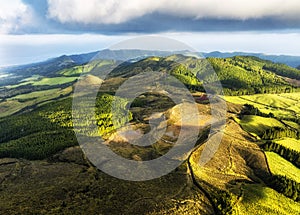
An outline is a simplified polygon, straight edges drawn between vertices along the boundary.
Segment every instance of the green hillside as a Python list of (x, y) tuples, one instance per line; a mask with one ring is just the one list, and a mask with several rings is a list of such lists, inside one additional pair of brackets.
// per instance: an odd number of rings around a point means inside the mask
[(285, 128), (284, 124), (283, 124), (277, 120), (272, 118), (268, 118), (259, 116), (250, 115), (246, 115), (241, 118), (243, 119), (236, 119), (237, 122), (241, 125), (243, 129), (250, 133), (255, 135), (262, 136), (265, 131), (274, 127), (282, 128), (284, 129)]
[[(219, 58), (209, 58), (208, 60), (211, 64), (217, 73), (219, 78), (225, 89), (225, 94), (230, 95), (243, 95), (261, 93), (278, 93), (291, 92), (296, 90), (294, 86), (285, 81), (281, 76), (292, 78), (300, 78), (300, 71), (296, 69), (289, 67), (285, 65), (277, 64), (254, 57), (250, 57), (244, 56), (240, 57), (226, 58), (225, 59)], [(282, 72), (275, 72), (269, 68), (277, 68)]]
[(272, 174), (284, 176), (293, 180), (298, 183), (300, 183), (300, 169), (298, 168), (275, 153), (273, 152), (266, 152), (266, 154), (270, 169), (272, 173)]
[[(118, 66), (112, 73), (111, 76), (116, 77), (116, 76), (129, 77), (145, 71), (157, 71), (164, 72), (168, 68), (167, 72), (173, 75), (191, 89), (194, 90), (203, 91), (203, 83), (214, 83), (215, 79), (212, 68), (213, 68), (223, 86), (226, 95), (244, 95), (260, 93), (281, 93), (297, 91), (297, 87), (292, 84), (287, 82), (283, 77), (296, 78), (300, 77), (300, 71), (285, 65), (277, 64), (254, 57), (242, 56), (244, 57), (220, 58), (197, 59), (194, 57), (188, 57), (180, 55), (175, 55), (167, 57), (154, 57), (145, 59), (132, 64), (127, 62)], [(275, 72), (270, 68), (278, 68), (281, 72)]]

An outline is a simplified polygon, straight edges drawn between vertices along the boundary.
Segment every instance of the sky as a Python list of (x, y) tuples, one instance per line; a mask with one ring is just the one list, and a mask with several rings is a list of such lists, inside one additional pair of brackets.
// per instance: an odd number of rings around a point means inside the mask
[(239, 51), (272, 54), (300, 55), (300, 0), (179, 0), (72, 0), (0, 0), (0, 67), (39, 61), (64, 54), (71, 54), (95, 51), (107, 48), (120, 41), (145, 35), (157, 35), (172, 38), (183, 42), (201, 52), (220, 51), (228, 52)]

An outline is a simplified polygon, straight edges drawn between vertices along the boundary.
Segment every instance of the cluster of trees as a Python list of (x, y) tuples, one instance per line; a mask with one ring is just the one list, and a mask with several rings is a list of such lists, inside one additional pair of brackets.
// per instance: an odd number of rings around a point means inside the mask
[(0, 144), (0, 158), (8, 157), (17, 158), (23, 158), (31, 160), (44, 159), (68, 147), (77, 145), (76, 136), (72, 130), (63, 129), (59, 131), (49, 132), (43, 131), (30, 135), (14, 140), (4, 143)]
[(228, 215), (233, 213), (234, 203), (234, 195), (227, 191), (220, 189), (205, 182), (201, 180), (204, 186), (208, 196), (213, 203), (215, 212), (215, 214), (220, 215)]
[(278, 175), (274, 175), (266, 179), (266, 182), (268, 186), (269, 186), (280, 193), (294, 200), (295, 201), (300, 202), (300, 183), (295, 182), (295, 181), (290, 179), (285, 176)]
[[(270, 94), (287, 93), (298, 92), (300, 91), (299, 88), (297, 88), (290, 86), (285, 86), (276, 85), (272, 86), (263, 86), (257, 87), (243, 88), (236, 90), (228, 88), (225, 88), (224, 90), (224, 94), (230, 96), (239, 96), (257, 94)], [(227, 85), (232, 85), (233, 83), (229, 81), (229, 84)], [(222, 84), (224, 83), (223, 81)]]
[[(125, 114), (127, 107), (128, 102), (126, 99), (118, 98), (112, 95), (108, 94), (102, 94), (97, 97), (96, 102), (95, 116), (99, 130), (100, 135), (106, 135), (123, 126), (126, 122), (127, 121), (134, 119), (130, 111), (126, 120)], [(116, 112), (112, 113), (111, 114), (112, 104), (114, 100), (116, 100), (115, 104), (116, 106), (114, 111)], [(113, 117), (113, 113), (116, 120), (116, 122), (112, 122)]]
[[(245, 115), (252, 115), (265, 117), (270, 118), (274, 118), (280, 121), (285, 124), (283, 121), (289, 121), (296, 122), (294, 123), (300, 124), (300, 118), (294, 116), (290, 117), (281, 117), (275, 116), (272, 112), (266, 113), (261, 112), (259, 109), (250, 104), (245, 104), (243, 107), (243, 108), (239, 114), (240, 119), (241, 118)], [(300, 132), (299, 130), (298, 133)]]
[[(7, 117), (0, 119), (0, 157), (10, 157), (32, 159), (43, 159), (67, 147), (78, 144), (73, 130), (72, 117), (72, 99), (68, 98), (63, 100), (52, 102), (51, 105), (45, 105), (31, 112)], [(81, 128), (85, 129), (95, 122), (98, 126), (98, 130), (96, 135), (106, 135), (125, 124), (126, 120), (130, 121), (133, 118), (131, 113), (128, 114), (128, 119), (125, 118), (125, 111), (127, 108), (128, 101), (124, 99), (121, 99), (109, 94), (99, 94), (95, 103), (95, 114), (96, 122), (88, 121), (83, 123)], [(117, 105), (115, 113), (111, 114), (112, 102), (117, 99), (116, 103)], [(112, 122), (112, 117), (115, 114), (117, 121), (114, 125)], [(88, 135), (95, 135), (94, 134), (86, 134)]]
[[(43, 159), (67, 147), (76, 145), (77, 141), (74, 133), (70, 125), (72, 100), (70, 98), (64, 100), (51, 103), (51, 105), (46, 105), (31, 112), (19, 115), (9, 116), (0, 120), (0, 157), (5, 157), (24, 158), (33, 160), (36, 159)], [(66, 117), (62, 117), (62, 112), (65, 112)]]
[(196, 63), (193, 60), (192, 63), (188, 65), (180, 65), (174, 66), (173, 70), (169, 73), (172, 75), (185, 85), (191, 92), (205, 92), (205, 90), (203, 86), (203, 82), (209, 83), (213, 83), (212, 79), (211, 74), (202, 74), (201, 66), (203, 66), (201, 61)]
[(282, 157), (289, 161), (299, 168), (300, 168), (300, 153), (292, 149), (287, 148), (275, 142), (271, 141), (267, 141), (262, 147), (263, 149), (267, 151), (271, 151), (276, 153), (280, 155)]
[(48, 120), (40, 116), (38, 112), (31, 112), (33, 113), (29, 113), (7, 117), (0, 120), (0, 144), (6, 142), (26, 136), (35, 133), (42, 131), (49, 131), (58, 130), (62, 127), (55, 123), (52, 123)]
[(202, 86), (202, 82), (196, 77), (197, 76), (190, 71), (192, 70), (190, 70), (183, 65), (180, 65), (172, 71), (171, 74), (183, 83), (188, 86)]
[(270, 112), (269, 114), (264, 113), (262, 112), (257, 108), (250, 104), (245, 104), (239, 115), (239, 117), (242, 117), (244, 115), (254, 115), (258, 116), (267, 117), (274, 118), (274, 114)]
[(263, 134), (261, 136), (262, 139), (267, 140), (279, 139), (281, 138), (288, 137), (298, 139), (300, 138), (300, 134), (298, 130), (286, 128), (276, 127), (272, 127), (272, 128), (265, 130)]
[(210, 194), (212, 198), (213, 202), (216, 206), (217, 211), (216, 212), (217, 215), (225, 215), (232, 214), (233, 210), (233, 203), (232, 196), (229, 192), (222, 190), (219, 189), (215, 191), (210, 193)]
[(282, 118), (278, 117), (279, 120), (283, 120), (290, 121), (294, 122), (300, 125), (300, 118), (298, 117), (294, 117), (296, 116), (292, 117), (280, 117)]

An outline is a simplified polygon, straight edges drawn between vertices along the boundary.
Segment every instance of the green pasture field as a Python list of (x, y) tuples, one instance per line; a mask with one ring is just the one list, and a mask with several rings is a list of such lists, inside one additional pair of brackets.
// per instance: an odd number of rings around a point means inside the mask
[(270, 169), (272, 173), (272, 174), (277, 175), (285, 176), (297, 182), (298, 183), (300, 183), (300, 169), (295, 166), (291, 163), (286, 160), (277, 154), (273, 152), (265, 152)]
[(300, 94), (299, 92), (297, 93), (293, 93), (271, 94), (261, 94), (241, 96), (225, 96), (225, 99), (229, 102), (237, 104), (250, 104), (258, 108), (264, 113), (268, 113), (272, 112), (275, 116), (280, 117), (282, 117), (299, 116), (300, 112)]
[(269, 129), (273, 127), (278, 127), (285, 128), (285, 125), (279, 121), (273, 118), (269, 118), (265, 117), (250, 115), (246, 115), (241, 119), (236, 118), (235, 120), (241, 125), (243, 129), (249, 133), (254, 134), (259, 136), (263, 134), (265, 130)]
[(244, 194), (242, 199), (237, 205), (237, 209), (238, 213), (233, 214), (242, 214), (249, 215), (247, 214), (266, 215), (284, 215), (299, 214), (300, 204), (290, 199), (270, 188), (264, 186), (260, 184), (247, 184), (243, 186), (243, 190)]
[(296, 151), (300, 153), (300, 140), (295, 139), (291, 138), (282, 138), (284, 139), (276, 140), (275, 141), (276, 143), (281, 145), (285, 147)]

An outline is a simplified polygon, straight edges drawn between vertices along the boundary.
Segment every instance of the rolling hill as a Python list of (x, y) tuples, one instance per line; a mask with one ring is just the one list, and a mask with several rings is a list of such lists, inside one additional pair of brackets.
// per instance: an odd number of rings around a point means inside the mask
[[(174, 52), (158, 51), (136, 50), (129, 50), (123, 51), (105, 49), (105, 50), (81, 54), (71, 55), (65, 55), (47, 60), (43, 62), (29, 64), (27, 65), (15, 66), (4, 68), (0, 68), (0, 72), (2, 73), (25, 76), (29, 74), (46, 73), (49, 75), (53, 72), (60, 70), (64, 68), (70, 68), (76, 65), (83, 65), (96, 58), (104, 60), (111, 60), (126, 61), (132, 59), (137, 60), (152, 56), (166, 56), (174, 54), (183, 54), (188, 51), (178, 51)], [(300, 65), (300, 56), (271, 55), (269, 55), (254, 53), (237, 52), (227, 53), (217, 52), (204, 53), (206, 52), (197, 53), (193, 53), (208, 58), (229, 58), (237, 56), (252, 56), (269, 61), (276, 63), (286, 64), (287, 65), (295, 68)]]

